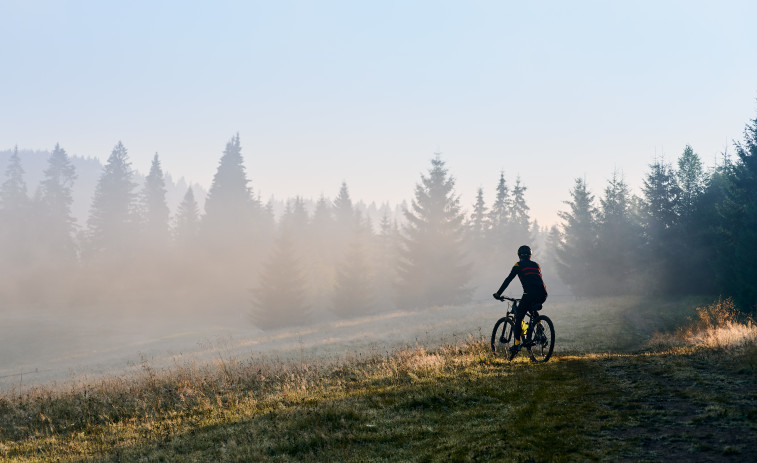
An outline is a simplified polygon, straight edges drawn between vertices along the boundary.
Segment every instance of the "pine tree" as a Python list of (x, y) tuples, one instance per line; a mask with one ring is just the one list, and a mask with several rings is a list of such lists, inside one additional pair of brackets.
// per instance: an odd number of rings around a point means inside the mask
[(42, 217), (40, 217), (42, 237), (40, 245), (45, 250), (41, 253), (45, 255), (49, 261), (72, 265), (76, 258), (76, 246), (74, 241), (75, 221), (71, 212), (73, 201), (73, 184), (77, 177), (74, 167), (64, 149), (57, 144), (50, 157), (40, 187)]
[(509, 234), (508, 239), (511, 248), (516, 249), (520, 246), (531, 242), (529, 208), (526, 203), (525, 196), (526, 187), (522, 185), (520, 177), (518, 176), (512, 191), (512, 198), (508, 221)]
[(257, 289), (253, 292), (253, 308), (252, 319), (256, 326), (265, 330), (301, 325), (307, 323), (310, 318), (310, 312), (305, 303), (306, 292), (303, 274), (290, 232), (286, 227), (281, 227), (272, 252), (265, 263), (261, 272)]
[(676, 173), (680, 194), (678, 203), (681, 220), (687, 225), (691, 225), (691, 220), (695, 210), (698, 197), (703, 193), (706, 182), (706, 177), (704, 173), (701, 161), (699, 157), (693, 150), (691, 146), (687, 145), (684, 150), (678, 161), (678, 170)]
[(166, 200), (166, 192), (165, 180), (157, 152), (154, 156), (149, 174), (146, 178), (144, 189), (142, 193), (142, 205), (144, 216), (144, 232), (147, 242), (155, 246), (164, 247), (169, 240), (169, 210)]
[(596, 276), (595, 288), (597, 294), (628, 294), (637, 287), (633, 277), (639, 273), (637, 256), (641, 247), (641, 230), (632, 214), (631, 203), (631, 196), (628, 186), (622, 177), (615, 171), (604, 192), (604, 197), (600, 199), (600, 206), (597, 235)]
[(331, 202), (322, 195), (317, 202), (309, 225), (306, 243), (307, 249), (305, 264), (314, 291), (312, 295), (313, 305), (326, 308), (332, 304), (332, 293), (335, 282), (335, 266), (339, 256), (334, 249), (343, 247), (340, 242), (338, 246), (334, 235), (338, 235), (333, 215)]
[(713, 260), (709, 248), (709, 230), (706, 222), (701, 222), (697, 216), (707, 181), (707, 176), (704, 172), (700, 158), (693, 150), (691, 146), (687, 145), (678, 160), (678, 169), (676, 176), (679, 189), (678, 211), (677, 209), (678, 220), (673, 232), (675, 236), (673, 239), (677, 246), (677, 255), (672, 266), (689, 269), (687, 272), (674, 272), (670, 274), (671, 285), (678, 293), (693, 294), (700, 293), (712, 287), (710, 282), (712, 278), (707, 269)]
[(252, 239), (254, 230), (253, 218), (257, 212), (259, 205), (253, 198), (243, 161), (239, 136), (237, 133), (227, 144), (215, 175), (205, 203), (205, 214), (202, 219), (201, 228), (201, 234), (214, 251), (224, 251), (224, 257), (236, 256), (241, 259), (246, 258), (246, 253), (239, 251), (245, 248)]
[(372, 277), (367, 260), (366, 244), (369, 238), (370, 231), (369, 227), (363, 220), (360, 213), (356, 213), (356, 223), (353, 228), (354, 232), (345, 255), (337, 269), (336, 276), (336, 282), (333, 295), (333, 302), (334, 312), (341, 317), (345, 318), (369, 314), (373, 309), (373, 292)]
[(489, 213), (489, 222), (491, 237), (490, 241), (495, 254), (500, 254), (505, 248), (508, 242), (507, 238), (509, 230), (509, 224), (508, 220), (512, 203), (506, 181), (504, 176), (504, 172), (500, 172), (500, 176), (496, 190), (496, 195), (495, 200)]
[(487, 208), (484, 199), (483, 188), (479, 188), (477, 193), (476, 200), (473, 206), (473, 211), (471, 215), (468, 228), (470, 233), (471, 238), (474, 242), (479, 243), (483, 242), (488, 231), (489, 227)]
[(133, 174), (126, 149), (119, 140), (109, 157), (96, 187), (88, 221), (88, 248), (91, 254), (129, 252), (135, 232), (134, 207), (135, 196), (133, 192), (136, 185), (132, 180)]
[(399, 281), (398, 291), (400, 304), (410, 307), (416, 307), (436, 305), (461, 304), (469, 300), (471, 292), (466, 286), (469, 279), (470, 266), (463, 262), (463, 229), (464, 215), (460, 212), (459, 198), (454, 195), (454, 178), (448, 175), (445, 165), (438, 154), (433, 160), (427, 176), (421, 174), (421, 182), (416, 185), (415, 198), (412, 202), (412, 210), (404, 211), (407, 222), (403, 228), (402, 252), (398, 269)]
[(178, 244), (183, 247), (190, 246), (196, 242), (199, 232), (200, 217), (199, 216), (199, 208), (194, 196), (193, 189), (189, 187), (186, 192), (181, 203), (179, 205), (177, 211), (174, 232), (175, 239)]
[(670, 278), (677, 271), (676, 257), (684, 251), (677, 236), (679, 189), (672, 167), (661, 160), (656, 160), (650, 167), (650, 171), (644, 181), (643, 191), (644, 195), (644, 206), (642, 218), (646, 241), (646, 256), (645, 274), (648, 279), (648, 289), (654, 293), (667, 293), (675, 289), (675, 280)]
[(722, 164), (714, 168), (707, 174), (704, 192), (697, 199), (692, 223), (697, 224), (697, 231), (694, 235), (693, 243), (689, 243), (689, 252), (696, 253), (696, 263), (691, 267), (687, 267), (686, 275), (690, 278), (690, 282), (685, 286), (692, 292), (711, 295), (718, 294), (727, 295), (726, 287), (730, 280), (730, 273), (713, 272), (713, 262), (717, 268), (731, 268), (727, 264), (730, 257), (724, 250), (730, 246), (730, 240), (727, 236), (730, 228), (733, 224), (727, 217), (731, 215), (726, 204), (729, 192), (732, 188), (733, 172), (734, 166), (725, 155)]
[(676, 212), (678, 208), (679, 190), (672, 167), (661, 160), (656, 160), (650, 167), (650, 171), (644, 180), (643, 190), (645, 202), (645, 223), (648, 239), (652, 244), (661, 239), (666, 230), (670, 230), (676, 224), (678, 217)]
[(727, 191), (726, 199), (721, 206), (724, 237), (718, 242), (720, 268), (727, 269), (720, 272), (719, 281), (726, 294), (733, 295), (741, 306), (753, 314), (757, 314), (757, 268), (754, 264), (757, 260), (757, 187), (757, 117), (746, 126), (744, 133), (744, 140), (735, 144), (739, 160), (732, 170), (730, 187)]
[(391, 219), (388, 211), (384, 210), (379, 226), (379, 230), (374, 240), (375, 284), (376, 303), (379, 308), (385, 311), (392, 307), (395, 299), (393, 294), (397, 280), (397, 264), (399, 257), (399, 229), (396, 220)]
[(558, 272), (561, 278), (571, 289), (574, 294), (578, 296), (592, 295), (594, 288), (593, 278), (595, 273), (597, 230), (597, 211), (594, 205), (594, 197), (587, 188), (586, 182), (578, 177), (571, 192), (571, 201), (564, 202), (569, 206), (569, 210), (559, 212), (559, 216), (562, 220), (561, 241), (557, 246)]
[(31, 203), (27, 193), (27, 187), (24, 178), (24, 171), (16, 146), (6, 168), (6, 179), (0, 187), (0, 224), (0, 249), (3, 258), (1, 262), (11, 268), (30, 264), (31, 243), (29, 241), (32, 226), (30, 217)]
[(346, 242), (352, 234), (355, 223), (355, 209), (351, 200), (346, 182), (343, 182), (340, 188), (339, 194), (333, 202), (333, 209), (335, 224), (337, 228), (335, 235), (337, 242), (342, 244)]
[(309, 223), (309, 216), (305, 207), (304, 199), (300, 196), (296, 196), (293, 200), (288, 200), (285, 211), (281, 219), (282, 226), (290, 230), (290, 236), (294, 239), (298, 246), (303, 247), (308, 229)]

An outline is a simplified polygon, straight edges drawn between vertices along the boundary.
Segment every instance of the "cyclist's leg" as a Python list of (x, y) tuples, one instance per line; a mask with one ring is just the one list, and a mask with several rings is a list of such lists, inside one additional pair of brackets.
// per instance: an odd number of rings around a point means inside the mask
[(531, 306), (531, 300), (528, 295), (529, 294), (524, 293), (515, 314), (515, 327), (514, 331), (515, 337), (515, 345), (518, 346), (521, 344), (522, 324), (524, 318)]

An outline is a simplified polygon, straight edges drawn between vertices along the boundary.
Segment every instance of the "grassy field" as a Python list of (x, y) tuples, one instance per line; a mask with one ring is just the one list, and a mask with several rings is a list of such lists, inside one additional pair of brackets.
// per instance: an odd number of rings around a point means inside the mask
[[(511, 363), (491, 355), (481, 334), (433, 349), (419, 345), (328, 364), (221, 359), (214, 365), (187, 365), (169, 370), (155, 370), (145, 362), (141, 372), (127, 377), (113, 377), (67, 390), (39, 389), (0, 397), (0, 458), (11, 461), (284, 461), (754, 461), (757, 456), (757, 354), (754, 325), (735, 316), (727, 303), (701, 309), (697, 318), (686, 322), (685, 329), (673, 330), (692, 309), (688, 303), (668, 306), (665, 317), (659, 315), (660, 306), (644, 305), (618, 319), (590, 322), (587, 316), (585, 342), (566, 338), (564, 344), (573, 348), (559, 352), (545, 365), (531, 364), (523, 354)], [(640, 345), (631, 345), (642, 336), (633, 330), (656, 330), (668, 326), (668, 335), (658, 335)], [(572, 314), (555, 315), (557, 332)], [(610, 350), (608, 336), (620, 347)], [(595, 307), (608, 307), (606, 300)]]

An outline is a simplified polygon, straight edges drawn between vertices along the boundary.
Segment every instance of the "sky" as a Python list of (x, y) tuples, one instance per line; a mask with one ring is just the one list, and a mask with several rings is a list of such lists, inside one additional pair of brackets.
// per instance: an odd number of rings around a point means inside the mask
[(134, 167), (145, 174), (156, 151), (165, 171), (209, 187), (227, 140), (239, 132), (251, 187), (262, 198), (336, 196), (344, 180), (354, 200), (396, 203), (412, 199), (416, 185), (438, 152), (455, 178), (462, 205), (469, 210), (480, 186), (489, 205), (501, 170), (511, 186), (520, 175), (533, 216), (544, 226), (556, 223), (576, 177), (583, 177), (598, 197), (614, 170), (620, 171), (637, 194), (648, 166), (657, 156), (673, 162), (689, 143), (709, 167), (732, 141), (741, 139), (745, 125), (757, 116), (756, 1), (572, 1), (242, 1), (238, 2), (138, 1), (133, 2), (0, 0), (0, 147), (51, 150), (57, 142), (70, 154), (106, 160), (117, 141), (125, 143)]

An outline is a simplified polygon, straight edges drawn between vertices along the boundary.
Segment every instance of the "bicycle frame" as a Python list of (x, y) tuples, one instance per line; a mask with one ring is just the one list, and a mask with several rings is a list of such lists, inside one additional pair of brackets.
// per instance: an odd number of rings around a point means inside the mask
[[(533, 307), (528, 310), (524, 316), (523, 321), (526, 321), (526, 315), (528, 318), (527, 322), (528, 326), (526, 333), (521, 333), (521, 342), (525, 342), (526, 339), (530, 339), (533, 333), (534, 325), (534, 321), (539, 317), (538, 309)], [(502, 298), (511, 302), (505, 316), (511, 319), (514, 326), (515, 318), (515, 313), (521, 301), (521, 299), (506, 297)], [(516, 328), (520, 330), (521, 326)]]

